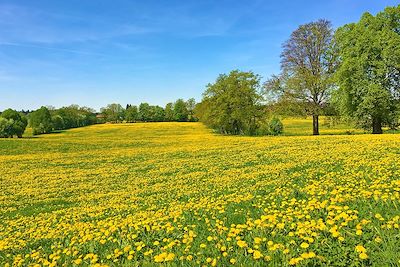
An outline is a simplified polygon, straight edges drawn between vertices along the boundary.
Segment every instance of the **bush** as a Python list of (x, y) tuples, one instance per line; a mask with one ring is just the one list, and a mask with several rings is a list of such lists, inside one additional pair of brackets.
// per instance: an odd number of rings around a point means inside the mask
[(43, 134), (51, 132), (53, 127), (52, 123), (52, 119), (49, 110), (45, 107), (41, 107), (41, 108), (35, 111), (30, 114), (30, 124), (32, 128), (33, 132), (33, 135)]
[(2, 118), (8, 121), (9, 122), (7, 122), (3, 120), (2, 123), (2, 129), (0, 135), (3, 137), (11, 137), (16, 136), (19, 138), (21, 138), (25, 130), (27, 125), (27, 121), (26, 117), (22, 114), (16, 111), (11, 109), (6, 109), (1, 115)]
[(283, 125), (280, 119), (276, 117), (271, 118), (273, 119), (263, 121), (258, 124), (258, 127), (256, 131), (256, 135), (262, 136), (267, 135), (278, 135), (283, 133)]
[(10, 120), (0, 117), (0, 138), (5, 138), (12, 137), (12, 129), (13, 123), (14, 123), (12, 119)]
[(279, 135), (283, 133), (283, 124), (279, 118), (275, 117), (274, 117), (269, 121), (268, 126), (269, 134), (272, 135)]

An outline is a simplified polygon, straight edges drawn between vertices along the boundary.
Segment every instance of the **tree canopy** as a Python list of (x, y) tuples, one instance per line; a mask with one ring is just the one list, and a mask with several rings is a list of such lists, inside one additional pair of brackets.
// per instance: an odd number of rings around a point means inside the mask
[(337, 62), (337, 58), (333, 38), (333, 30), (330, 22), (322, 19), (317, 21), (301, 25), (292, 33), (289, 39), (283, 45), (283, 51), (281, 55), (281, 68), (282, 72), (279, 76), (274, 76), (265, 83), (265, 88), (268, 94), (275, 94), (275, 96), (285, 100), (287, 104), (297, 103), (304, 107), (307, 113), (313, 116), (313, 135), (319, 135), (319, 125), (318, 118), (334, 87), (334, 81), (333, 77)]
[(396, 124), (398, 119), (400, 92), (400, 6), (387, 8), (375, 16), (368, 13), (364, 14), (359, 22), (345, 25), (337, 30), (336, 37), (341, 62), (337, 74), (337, 81), (339, 88), (336, 97), (337, 103), (343, 114), (355, 118), (359, 125), (367, 129), (372, 129), (372, 133), (382, 133), (382, 126), (386, 125), (390, 126)]
[(11, 137), (16, 136), (19, 138), (21, 138), (25, 130), (28, 123), (27, 118), (23, 114), (12, 109), (8, 109), (4, 111), (3, 111), (0, 116), (1, 120), (0, 125), (0, 137)]
[(31, 113), (29, 117), (29, 121), (31, 128), (32, 126), (33, 133), (34, 135), (41, 134), (49, 133), (51, 132), (53, 128), (51, 115), (49, 109), (43, 106), (41, 108)]
[(260, 76), (250, 72), (243, 72), (235, 69), (228, 74), (221, 74), (214, 83), (208, 84), (201, 103), (196, 109), (198, 116), (205, 124), (221, 133), (230, 134), (254, 134), (257, 128), (257, 119), (260, 114), (261, 94)]

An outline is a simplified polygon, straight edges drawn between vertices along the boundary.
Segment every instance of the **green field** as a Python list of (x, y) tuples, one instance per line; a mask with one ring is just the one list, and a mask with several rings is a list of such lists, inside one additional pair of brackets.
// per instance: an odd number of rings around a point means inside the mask
[[(371, 135), (366, 134), (344, 135), (346, 127), (322, 128), (321, 132), (326, 136), (299, 136), (253, 137), (215, 135), (199, 123), (138, 123), (134, 124), (107, 124), (90, 126), (32, 138), (0, 140), (0, 265), (31, 266), (81, 265), (114, 266), (197, 266), (201, 265), (222, 266), (228, 265), (247, 266), (400, 266), (400, 137), (395, 134)], [(284, 120), (287, 135), (309, 134), (308, 120), (292, 120), (291, 124)]]

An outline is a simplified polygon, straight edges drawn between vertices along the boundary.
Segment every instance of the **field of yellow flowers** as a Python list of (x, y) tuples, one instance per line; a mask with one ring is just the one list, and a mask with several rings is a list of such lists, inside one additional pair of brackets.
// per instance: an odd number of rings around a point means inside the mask
[(98, 125), (32, 138), (0, 140), (0, 265), (11, 266), (203, 266), (395, 266), (400, 264), (400, 136), (395, 134), (384, 135), (248, 137), (226, 136), (213, 134), (200, 123), (141, 123), (136, 124)]

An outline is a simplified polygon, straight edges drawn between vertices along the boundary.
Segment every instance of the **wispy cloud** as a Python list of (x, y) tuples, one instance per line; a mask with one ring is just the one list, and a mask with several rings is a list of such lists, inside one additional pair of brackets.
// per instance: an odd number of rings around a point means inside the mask
[(9, 46), (22, 47), (29, 48), (42, 49), (56, 51), (71, 53), (85, 55), (89, 55), (106, 56), (106, 54), (91, 52), (78, 50), (70, 49), (59, 48), (46, 46), (44, 45), (37, 45), (18, 43), (4, 42), (0, 42), (0, 46)]
[(115, 23), (98, 19), (88, 18), (84, 18), (76, 16), (69, 16), (64, 14), (60, 15), (56, 13), (47, 12), (35, 8), (8, 4), (0, 4), (0, 41), (14, 43), (35, 43), (52, 44), (95, 41), (112, 38), (120, 36), (145, 34), (154, 31), (152, 29), (138, 25), (134, 25), (129, 23)]

